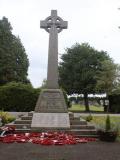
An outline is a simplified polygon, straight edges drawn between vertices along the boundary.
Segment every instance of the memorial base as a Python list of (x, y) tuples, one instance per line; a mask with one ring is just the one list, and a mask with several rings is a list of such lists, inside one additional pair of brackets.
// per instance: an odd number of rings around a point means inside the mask
[(34, 113), (33, 116), (31, 127), (32, 130), (37, 130), (41, 131), (48, 130), (61, 130), (70, 129), (69, 114), (67, 113)]
[(62, 90), (58, 89), (45, 89), (41, 91), (40, 95), (36, 104), (35, 111), (35, 112), (44, 113), (66, 113), (68, 112), (66, 104), (64, 98)]
[(68, 112), (66, 104), (64, 98), (62, 90), (58, 89), (45, 89), (41, 92), (36, 105), (34, 114), (33, 115), (31, 127), (32, 130), (37, 130), (41, 131), (48, 130), (56, 130), (69, 129), (70, 127), (69, 115)]

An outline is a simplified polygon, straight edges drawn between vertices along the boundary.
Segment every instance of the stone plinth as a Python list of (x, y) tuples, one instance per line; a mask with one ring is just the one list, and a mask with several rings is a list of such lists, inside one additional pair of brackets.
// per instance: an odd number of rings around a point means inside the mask
[(35, 112), (48, 113), (67, 113), (67, 108), (64, 98), (62, 91), (59, 89), (43, 89), (41, 93), (36, 104), (35, 111)]
[(40, 130), (47, 129), (53, 130), (62, 129), (68, 129), (70, 128), (69, 117), (68, 113), (34, 113), (33, 116), (31, 127), (32, 130), (38, 130), (42, 129)]

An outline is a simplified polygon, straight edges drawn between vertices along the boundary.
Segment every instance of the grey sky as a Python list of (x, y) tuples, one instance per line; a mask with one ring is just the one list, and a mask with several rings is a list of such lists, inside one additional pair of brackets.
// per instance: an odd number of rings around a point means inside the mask
[(51, 9), (58, 9), (58, 15), (64, 20), (68, 21), (68, 29), (62, 31), (59, 35), (59, 52), (60, 54), (64, 53), (64, 49), (71, 46), (77, 42), (81, 43), (83, 42), (87, 42), (96, 49), (101, 50), (107, 51), (112, 58), (113, 58), (116, 63), (120, 63), (120, 29), (117, 27), (120, 26), (120, 10), (117, 9), (120, 8), (120, 0), (58, 0), (0, 0), (0, 20), (4, 15), (8, 18), (13, 28), (13, 32), (15, 35), (19, 35), (24, 46), (30, 62), (29, 73), (29, 77), (34, 87), (37, 87), (41, 85), (43, 79), (46, 78), (47, 70), (48, 45), (48, 33), (42, 29), (40, 29), (40, 20), (43, 20), (50, 15)]

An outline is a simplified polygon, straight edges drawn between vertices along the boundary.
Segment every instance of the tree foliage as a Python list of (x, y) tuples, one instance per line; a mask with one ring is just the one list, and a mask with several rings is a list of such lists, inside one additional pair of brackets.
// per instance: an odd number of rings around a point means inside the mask
[(119, 82), (120, 75), (119, 73), (120, 69), (119, 71), (119, 65), (115, 64), (112, 60), (108, 59), (110, 60), (106, 60), (102, 62), (101, 63), (101, 70), (98, 71), (97, 80), (97, 85), (96, 87), (99, 91), (107, 94), (107, 96), (113, 92), (115, 91), (113, 90), (117, 90), (120, 83)]
[(41, 87), (41, 89), (45, 89), (47, 86), (47, 80), (45, 79), (43, 79)]
[(12, 34), (12, 28), (10, 23), (9, 23), (7, 18), (3, 17), (2, 21), (1, 19), (0, 22), (0, 85), (2, 85), (9, 82), (13, 81), (26, 83), (30, 81), (27, 78), (27, 74), (29, 63), (25, 50), (21, 42), (20, 38)]
[(59, 82), (62, 87), (66, 90), (68, 94), (74, 94), (72, 93), (80, 94), (84, 94), (84, 95), (86, 110), (89, 111), (88, 100), (88, 94), (94, 93), (96, 92), (97, 78), (98, 72), (101, 71), (102, 63), (103, 61), (107, 60), (111, 61), (111, 59), (108, 55), (107, 52), (102, 51), (98, 51), (96, 50), (88, 44), (86, 43), (78, 44), (78, 43), (69, 48), (67, 48), (65, 54), (63, 54), (61, 58), (63, 60), (60, 62), (59, 69)]

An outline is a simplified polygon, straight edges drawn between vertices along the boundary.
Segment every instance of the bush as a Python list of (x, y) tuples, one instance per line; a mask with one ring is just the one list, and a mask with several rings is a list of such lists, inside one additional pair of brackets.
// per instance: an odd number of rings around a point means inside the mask
[(113, 113), (120, 113), (120, 94), (116, 95), (110, 95), (109, 98), (109, 111)]
[(90, 114), (85, 118), (87, 122), (90, 122), (93, 118), (91, 114)]
[(4, 125), (11, 122), (15, 120), (15, 117), (9, 115), (8, 113), (2, 111), (1, 110), (0, 115), (1, 121), (3, 126)]
[(16, 111), (21, 112), (30, 111), (34, 110), (36, 102), (40, 92), (40, 89), (35, 89), (29, 84), (25, 84), (13, 82), (12, 82), (0, 87), (0, 110), (9, 111)]
[(65, 102), (67, 106), (67, 108), (70, 108), (71, 106), (71, 104), (67, 96), (67, 92), (66, 94), (65, 90), (62, 89), (63, 94), (65, 101)]

